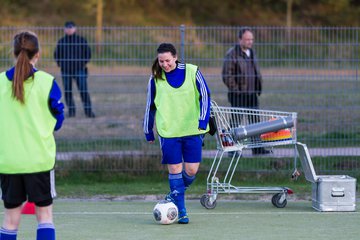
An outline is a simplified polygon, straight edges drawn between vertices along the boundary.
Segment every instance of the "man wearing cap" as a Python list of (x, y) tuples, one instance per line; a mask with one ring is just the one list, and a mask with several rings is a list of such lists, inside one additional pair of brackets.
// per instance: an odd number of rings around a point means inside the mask
[[(238, 43), (227, 51), (223, 64), (222, 75), (223, 81), (228, 88), (228, 100), (232, 107), (250, 108), (257, 109), (259, 108), (259, 102), (258, 98), (262, 91), (262, 77), (257, 62), (255, 53), (252, 47), (254, 40), (253, 31), (248, 27), (242, 27), (239, 32), (238, 39)], [(267, 154), (271, 152), (263, 148), (253, 148), (253, 154)], [(252, 123), (258, 122), (258, 118), (254, 117), (248, 120)]]
[(63, 81), (65, 97), (65, 101), (68, 108), (68, 117), (75, 117), (76, 112), (74, 99), (72, 92), (72, 80), (75, 79), (81, 98), (84, 108), (85, 116), (89, 118), (94, 118), (95, 116), (92, 110), (90, 95), (89, 95), (87, 87), (87, 79), (88, 73), (86, 64), (88, 63), (91, 57), (91, 51), (85, 38), (76, 34), (76, 24), (72, 21), (66, 21), (64, 28), (65, 36), (58, 41), (54, 54), (55, 61), (60, 68)]

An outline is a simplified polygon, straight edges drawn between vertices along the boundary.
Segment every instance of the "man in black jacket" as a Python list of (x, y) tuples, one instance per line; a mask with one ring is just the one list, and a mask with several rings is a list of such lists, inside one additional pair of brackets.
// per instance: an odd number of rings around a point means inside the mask
[[(226, 54), (223, 65), (222, 74), (223, 81), (228, 88), (228, 99), (232, 107), (250, 108), (257, 109), (259, 108), (259, 103), (258, 98), (262, 91), (262, 77), (257, 62), (256, 56), (252, 46), (254, 41), (254, 37), (252, 31), (249, 27), (244, 27), (239, 30), (238, 42), (234, 47), (230, 48)], [(253, 154), (267, 154), (271, 152), (263, 148), (253, 148)], [(257, 117), (250, 117), (249, 122), (254, 123), (259, 121)]]
[(94, 119), (95, 115), (92, 111), (90, 96), (88, 92), (87, 85), (88, 70), (86, 65), (89, 61), (91, 57), (91, 51), (86, 39), (76, 34), (76, 26), (74, 22), (70, 21), (65, 23), (65, 36), (58, 41), (54, 54), (55, 61), (60, 68), (63, 81), (65, 97), (65, 101), (68, 108), (68, 117), (75, 117), (76, 112), (74, 100), (72, 92), (72, 80), (75, 79), (81, 98), (83, 104), (86, 117)]

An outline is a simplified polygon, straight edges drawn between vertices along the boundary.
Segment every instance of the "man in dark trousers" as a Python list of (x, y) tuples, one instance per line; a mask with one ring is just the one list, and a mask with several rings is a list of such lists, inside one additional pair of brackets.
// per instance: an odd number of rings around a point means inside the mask
[(72, 89), (72, 80), (75, 79), (81, 98), (83, 104), (86, 117), (91, 118), (95, 118), (95, 115), (92, 110), (90, 95), (89, 96), (87, 85), (88, 70), (86, 65), (89, 61), (91, 57), (91, 51), (85, 38), (76, 34), (76, 24), (72, 21), (66, 21), (64, 28), (65, 36), (58, 41), (54, 54), (55, 61), (60, 68), (63, 81), (65, 97), (65, 101), (68, 108), (68, 117), (75, 117), (76, 112)]
[[(260, 96), (262, 89), (262, 77), (256, 60), (256, 56), (252, 46), (254, 41), (254, 37), (252, 31), (249, 27), (244, 27), (240, 29), (238, 37), (238, 43), (227, 51), (223, 64), (222, 75), (223, 81), (228, 88), (228, 99), (232, 107), (250, 108), (257, 109), (259, 108), (258, 96)], [(267, 154), (271, 152), (263, 148), (253, 148), (253, 154)], [(252, 117), (248, 120), (252, 123), (258, 122), (257, 117)]]

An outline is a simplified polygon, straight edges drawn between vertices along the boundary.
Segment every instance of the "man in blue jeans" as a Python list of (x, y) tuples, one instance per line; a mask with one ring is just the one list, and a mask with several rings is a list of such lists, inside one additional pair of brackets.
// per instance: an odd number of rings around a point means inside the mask
[(74, 99), (72, 92), (72, 80), (75, 79), (81, 98), (83, 104), (86, 117), (91, 118), (95, 118), (95, 115), (92, 110), (91, 101), (87, 86), (87, 79), (88, 73), (86, 65), (90, 60), (91, 56), (91, 51), (85, 38), (76, 34), (76, 26), (74, 22), (70, 21), (65, 23), (64, 29), (65, 35), (58, 42), (54, 53), (54, 57), (58, 66), (60, 67), (63, 81), (65, 97), (65, 101), (68, 108), (68, 117), (75, 117), (76, 112)]

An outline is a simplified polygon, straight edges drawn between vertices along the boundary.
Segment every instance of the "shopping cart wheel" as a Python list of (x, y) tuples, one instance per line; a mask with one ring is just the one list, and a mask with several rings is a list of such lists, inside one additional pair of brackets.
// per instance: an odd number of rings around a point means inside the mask
[(207, 209), (214, 209), (216, 206), (216, 200), (214, 200), (211, 204), (210, 200), (210, 196), (208, 194), (205, 194), (201, 197), (200, 201), (201, 205)]
[(202, 197), (200, 198), (200, 202), (203, 207), (205, 207), (205, 201), (208, 195), (206, 194), (202, 195)]
[(272, 203), (275, 207), (280, 208), (284, 208), (287, 204), (287, 202), (286, 197), (284, 193), (279, 193), (275, 194), (272, 198)]

